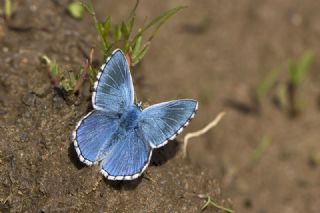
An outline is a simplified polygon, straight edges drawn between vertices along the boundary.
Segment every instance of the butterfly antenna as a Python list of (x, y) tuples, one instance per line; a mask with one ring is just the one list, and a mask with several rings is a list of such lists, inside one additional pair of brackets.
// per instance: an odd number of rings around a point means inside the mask
[(137, 105), (140, 109), (141, 111), (143, 108), (143, 103), (141, 101), (137, 103)]

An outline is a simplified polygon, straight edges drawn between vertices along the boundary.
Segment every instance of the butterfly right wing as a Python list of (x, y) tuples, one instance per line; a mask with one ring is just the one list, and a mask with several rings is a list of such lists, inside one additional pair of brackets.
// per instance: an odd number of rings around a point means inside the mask
[(128, 64), (125, 57), (123, 53), (120, 49), (116, 49), (101, 68), (94, 86), (94, 91), (92, 97), (92, 102), (94, 109), (103, 111), (108, 112), (118, 113), (122, 114), (129, 107), (133, 105), (134, 101), (134, 92), (132, 80)]
[(73, 140), (76, 151), (80, 160), (84, 163), (90, 166), (91, 165), (96, 164), (101, 160), (100, 150), (111, 144), (111, 138), (117, 129), (119, 125), (119, 120), (118, 116), (111, 113), (107, 113), (103, 111), (94, 110), (88, 114), (77, 124), (76, 128), (73, 132)]
[(193, 118), (198, 107), (198, 103), (193, 100), (183, 99), (185, 100), (179, 100), (171, 101), (153, 105), (147, 108), (142, 111), (138, 125), (139, 129), (140, 129), (145, 140), (149, 142), (150, 146), (153, 148), (157, 148), (165, 145), (169, 140), (173, 140), (177, 135), (181, 133), (184, 128), (188, 125), (190, 120)]

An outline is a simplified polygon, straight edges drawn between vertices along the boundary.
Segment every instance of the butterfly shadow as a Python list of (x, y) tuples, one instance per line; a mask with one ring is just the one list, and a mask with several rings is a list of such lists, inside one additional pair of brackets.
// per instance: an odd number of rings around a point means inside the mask
[(175, 156), (178, 152), (180, 143), (176, 140), (172, 140), (174, 141), (169, 141), (166, 145), (160, 148), (156, 149), (153, 150), (153, 152), (150, 163), (151, 166), (160, 166), (164, 164), (169, 160)]
[(141, 182), (143, 178), (143, 175), (138, 178), (133, 180), (109, 180), (105, 178), (103, 178), (105, 184), (112, 188), (116, 190), (134, 190)]
[(257, 114), (257, 110), (254, 106), (253, 104), (248, 103), (237, 100), (231, 99), (226, 99), (224, 103), (225, 106), (233, 109), (243, 114)]
[(80, 170), (81, 169), (85, 167), (85, 164), (80, 161), (75, 149), (73, 143), (70, 143), (68, 150), (68, 154), (70, 161), (74, 164), (76, 168)]

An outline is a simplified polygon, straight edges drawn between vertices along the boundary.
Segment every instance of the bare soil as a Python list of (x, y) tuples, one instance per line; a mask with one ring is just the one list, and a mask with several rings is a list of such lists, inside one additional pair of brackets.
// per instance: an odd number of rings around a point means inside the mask
[[(142, 23), (145, 17), (153, 17), (165, 10), (180, 5), (188, 5), (188, 7), (166, 23), (156, 36), (142, 64), (132, 71), (136, 91), (140, 100), (152, 104), (178, 98), (192, 98), (199, 101), (199, 112), (184, 133), (200, 129), (223, 110), (226, 114), (219, 126), (204, 136), (194, 139), (190, 144), (188, 161), (182, 158), (180, 137), (155, 153), (151, 164), (142, 177), (135, 181), (117, 182), (106, 181), (98, 173), (98, 167), (86, 167), (78, 160), (71, 142), (71, 133), (77, 121), (91, 109), (91, 96), (89, 84), (84, 85), (78, 95), (66, 101), (51, 85), (47, 67), (41, 63), (40, 56), (46, 55), (54, 59), (65, 69), (79, 69), (97, 38), (90, 16), (86, 14), (81, 21), (75, 20), (66, 13), (67, 0), (59, 1), (26, 0), (14, 2), (14, 16), (7, 23), (1, 15), (0, 25), (0, 212), (200, 212), (205, 200), (196, 197), (201, 194), (210, 195), (215, 202), (238, 212), (253, 212), (264, 213), (283, 212), (287, 213), (320, 212), (320, 165), (314, 162), (314, 156), (320, 155), (319, 133), (320, 125), (319, 94), (320, 68), (318, 48), (320, 43), (320, 2), (312, 0), (221, 1), (217, 0), (189, 1), (141, 1), (138, 11), (138, 22)], [(251, 94), (263, 75), (272, 69), (287, 63), (288, 59), (297, 57), (310, 47), (317, 51), (309, 74), (300, 92), (305, 102), (305, 108), (301, 115), (294, 119), (289, 118), (286, 112), (279, 110), (274, 104), (270, 96), (264, 100), (260, 113), (252, 112)], [(109, 1), (96, 0), (95, 4), (99, 19), (109, 15), (117, 22), (126, 18), (135, 1)], [(252, 154), (264, 136), (270, 138), (270, 145), (257, 162), (252, 163)], [(96, 50), (95, 63), (102, 64), (102, 58)], [(224, 212), (212, 206), (203, 212)]]

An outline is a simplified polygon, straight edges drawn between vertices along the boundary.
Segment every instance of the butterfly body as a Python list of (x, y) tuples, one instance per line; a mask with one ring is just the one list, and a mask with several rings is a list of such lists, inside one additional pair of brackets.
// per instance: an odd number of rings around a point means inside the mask
[(132, 81), (128, 65), (124, 55), (121, 50), (115, 50), (102, 67), (95, 84), (92, 100), (94, 110), (79, 121), (73, 133), (73, 142), (80, 161), (90, 166), (96, 164), (101, 163), (100, 173), (108, 179), (113, 180), (131, 180), (140, 176), (147, 167), (150, 161), (153, 149), (163, 146), (170, 140), (172, 140), (187, 126), (197, 110), (197, 102), (193, 100), (187, 99), (171, 101), (153, 105), (142, 110), (141, 104), (134, 104), (134, 93)]
[(123, 114), (120, 119), (120, 127), (128, 131), (132, 129), (137, 126), (137, 123), (142, 111), (141, 110), (138, 106), (134, 105), (133, 105), (125, 112)]

